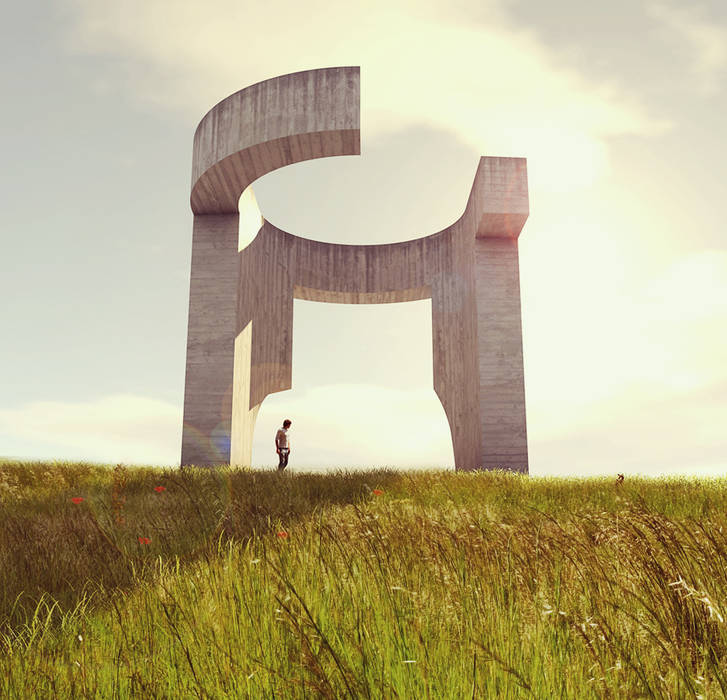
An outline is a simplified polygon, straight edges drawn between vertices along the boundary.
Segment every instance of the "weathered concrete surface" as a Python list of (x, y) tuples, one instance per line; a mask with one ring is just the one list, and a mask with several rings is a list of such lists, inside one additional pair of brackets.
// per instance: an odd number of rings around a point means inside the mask
[(217, 464), (229, 461), (229, 445), (231, 422), (234, 339), (236, 335), (237, 288), (239, 277), (238, 248), (238, 213), (217, 215), (194, 216), (185, 390), (182, 444), (182, 464)]
[[(182, 464), (250, 464), (255, 418), (266, 395), (292, 388), (293, 299), (353, 303), (383, 303), (432, 298), (433, 383), (449, 421), (457, 470), (500, 468), (528, 472), (520, 311), (517, 240), (528, 213), (526, 162), (521, 158), (481, 158), (463, 216), (443, 231), (407, 242), (371, 246), (320, 243), (282, 231), (260, 217), (249, 188), (241, 202), (240, 216), (250, 230), (262, 225), (250, 244), (236, 251), (237, 201), (253, 179), (283, 164), (314, 157), (359, 153), (358, 68), (336, 68), (295, 74), (257, 84), (226, 99), (204, 118), (195, 136), (192, 206), (195, 213)], [(270, 123), (259, 124), (268, 108), (272, 110)], [(217, 232), (218, 248), (211, 243)]]

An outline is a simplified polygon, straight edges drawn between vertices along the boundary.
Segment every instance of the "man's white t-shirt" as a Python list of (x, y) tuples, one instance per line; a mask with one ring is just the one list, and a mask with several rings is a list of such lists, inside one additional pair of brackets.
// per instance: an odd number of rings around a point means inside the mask
[(288, 428), (279, 428), (276, 437), (276, 442), (279, 448), (290, 448), (289, 439), (287, 434)]

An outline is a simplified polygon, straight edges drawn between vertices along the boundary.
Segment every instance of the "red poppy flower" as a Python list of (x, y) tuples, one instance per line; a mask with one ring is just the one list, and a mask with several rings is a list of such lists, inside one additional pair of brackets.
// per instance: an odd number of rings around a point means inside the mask
[(139, 537), (139, 542), (145, 544), (149, 544), (150, 542), (150, 538), (146, 537)]
[(71, 501), (77, 504), (83, 501), (84, 500), (83, 497), (73, 497), (72, 496)]
[(378, 495), (382, 495), (383, 493), (383, 491), (379, 489), (373, 489), (373, 494)]
[(277, 536), (282, 538), (286, 538), (288, 537), (288, 533), (285, 531), (281, 531), (277, 533)]
[(160, 492), (166, 490), (166, 487), (162, 486), (158, 486), (154, 487), (154, 489), (155, 491)]

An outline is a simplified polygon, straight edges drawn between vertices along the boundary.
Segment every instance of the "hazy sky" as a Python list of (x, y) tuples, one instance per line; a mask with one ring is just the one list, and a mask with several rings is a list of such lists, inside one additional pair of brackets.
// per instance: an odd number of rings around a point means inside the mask
[[(263, 216), (283, 229), (320, 241), (374, 244), (407, 240), (439, 231), (462, 215), (480, 155), (527, 157), (531, 213), (519, 241), (528, 440), (531, 474), (674, 473), (723, 474), (727, 469), (727, 255), (724, 202), (727, 197), (727, 7), (723, 1), (698, 2), (614, 0), (607, 4), (557, 0), (545, 3), (510, 0), (376, 0), (364, 3), (125, 0), (49, 0), (5, 6), (0, 31), (0, 239), (0, 456), (175, 466), (180, 458), (192, 229), (189, 198), (193, 133), (211, 106), (249, 84), (281, 74), (330, 66), (361, 65), (361, 156), (308, 161), (264, 176), (253, 185)], [(252, 464), (273, 465), (275, 428), (291, 417), (291, 469), (344, 466), (454, 467), (449, 426), (432, 386), (431, 301), (381, 305), (343, 305), (294, 301), (293, 389), (268, 396), (259, 412)]]

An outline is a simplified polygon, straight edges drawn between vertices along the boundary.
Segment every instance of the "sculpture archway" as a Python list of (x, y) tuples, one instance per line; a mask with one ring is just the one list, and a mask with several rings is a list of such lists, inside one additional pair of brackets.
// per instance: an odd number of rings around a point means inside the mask
[[(273, 226), (259, 215), (252, 197), (239, 198), (256, 178), (285, 165), (318, 157), (359, 154), (359, 67), (340, 67), (301, 72), (270, 79), (241, 90), (219, 103), (202, 119), (195, 133), (191, 203), (194, 215), (189, 318), (181, 463), (250, 465), (255, 419), (265, 395), (292, 387), (292, 319), (294, 298), (351, 303), (382, 303), (432, 298), (433, 384), (449, 421), (457, 470), (500, 468), (528, 472), (517, 239), (528, 216), (526, 161), (522, 158), (481, 158), (463, 215), (448, 228), (416, 240), (382, 245), (329, 244), (302, 238)], [(251, 244), (238, 250), (239, 216), (262, 223)]]

